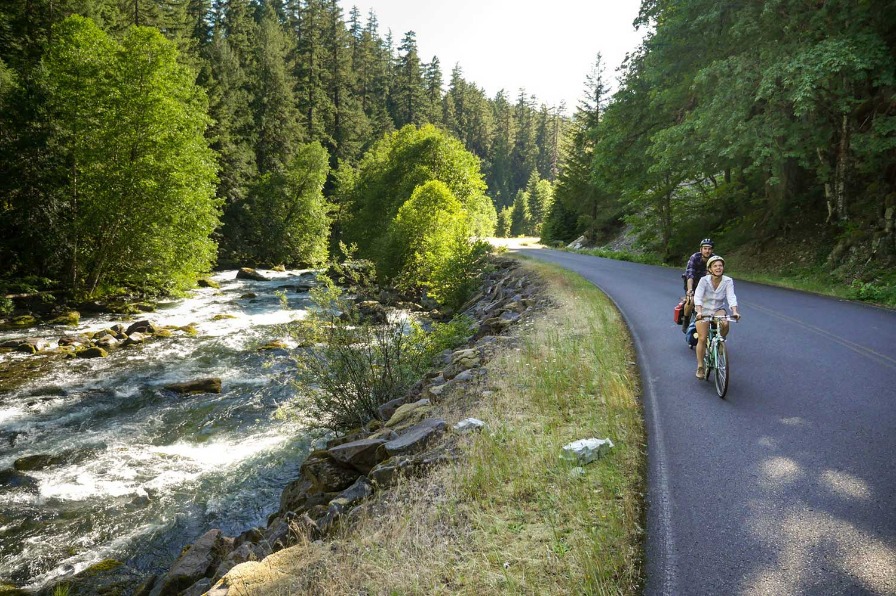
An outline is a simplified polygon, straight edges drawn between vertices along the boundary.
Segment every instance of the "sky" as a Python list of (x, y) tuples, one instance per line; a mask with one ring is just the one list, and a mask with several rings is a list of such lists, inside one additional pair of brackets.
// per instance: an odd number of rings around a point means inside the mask
[(638, 13), (641, 0), (553, 0), (537, 2), (522, 0), (452, 0), (436, 2), (424, 0), (340, 0), (346, 19), (352, 6), (358, 6), (365, 26), (371, 7), (377, 16), (379, 33), (382, 38), (391, 29), (396, 48), (407, 31), (415, 31), (420, 61), (426, 63), (438, 56), (446, 86), (455, 63), (460, 65), (464, 79), (484, 89), (489, 98), (503, 88), (510, 100), (516, 100), (522, 87), (540, 103), (556, 106), (565, 101), (568, 115), (572, 113), (584, 93), (586, 76), (592, 71), (598, 52), (602, 55), (607, 83), (615, 89), (617, 76), (616, 70), (628, 52), (633, 51), (641, 41), (643, 30), (635, 31), (632, 24)]

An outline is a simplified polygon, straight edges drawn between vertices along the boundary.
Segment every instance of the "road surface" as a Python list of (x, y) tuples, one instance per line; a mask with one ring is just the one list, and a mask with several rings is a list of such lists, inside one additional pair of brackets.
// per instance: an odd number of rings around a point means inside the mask
[(696, 361), (671, 313), (681, 291), (680, 271), (526, 246), (511, 247), (526, 256), (555, 263), (580, 274), (606, 292), (618, 306), (632, 331), (641, 372), (646, 425), (649, 437), (647, 595), (818, 594), (896, 594), (896, 311), (739, 281), (732, 270), (742, 318), (729, 335), (730, 385), (725, 401), (718, 398), (712, 384), (695, 379)]

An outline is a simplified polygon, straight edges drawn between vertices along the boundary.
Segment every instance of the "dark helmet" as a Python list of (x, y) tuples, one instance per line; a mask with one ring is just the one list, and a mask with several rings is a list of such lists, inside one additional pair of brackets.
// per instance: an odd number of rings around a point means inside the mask
[(700, 247), (707, 245), (711, 247), (711, 248), (715, 246), (714, 245), (713, 241), (709, 238), (704, 238), (700, 243)]

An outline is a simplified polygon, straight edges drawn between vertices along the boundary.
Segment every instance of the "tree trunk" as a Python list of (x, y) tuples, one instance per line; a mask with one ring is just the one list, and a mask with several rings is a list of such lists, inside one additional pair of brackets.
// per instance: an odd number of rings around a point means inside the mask
[(851, 136), (851, 132), (848, 114), (843, 113), (841, 122), (840, 141), (838, 146), (834, 185), (835, 201), (836, 212), (839, 221), (844, 222), (848, 220), (846, 186), (848, 174), (848, 162)]

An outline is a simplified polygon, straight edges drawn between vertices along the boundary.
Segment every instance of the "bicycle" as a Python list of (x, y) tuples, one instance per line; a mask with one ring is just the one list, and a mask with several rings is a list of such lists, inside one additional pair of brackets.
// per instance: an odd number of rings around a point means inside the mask
[(709, 321), (706, 349), (703, 365), (705, 373), (703, 378), (709, 382), (710, 374), (715, 370), (715, 387), (719, 397), (724, 399), (728, 389), (730, 373), (730, 364), (726, 344), (726, 340), (719, 331), (718, 323), (722, 321), (736, 321), (738, 320), (725, 314), (703, 315), (697, 318)]

